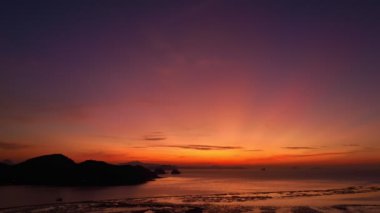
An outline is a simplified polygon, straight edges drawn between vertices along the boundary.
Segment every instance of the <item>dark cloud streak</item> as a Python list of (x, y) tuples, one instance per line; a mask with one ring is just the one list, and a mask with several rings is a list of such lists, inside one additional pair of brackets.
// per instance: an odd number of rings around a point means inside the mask
[(168, 138), (161, 132), (151, 132), (153, 133), (144, 136), (144, 140), (153, 141), (158, 141), (165, 140)]
[(154, 146), (157, 147), (163, 147), (176, 148), (187, 149), (200, 150), (204, 151), (217, 150), (228, 150), (239, 149), (243, 149), (242, 147), (236, 146), (217, 146), (205, 145), (191, 144), (189, 145), (164, 145)]
[(285, 156), (292, 157), (314, 157), (327, 156), (342, 155), (351, 154), (359, 152), (360, 151), (354, 151), (350, 152), (333, 152), (323, 153), (307, 154), (291, 155), (287, 155)]
[(342, 146), (351, 147), (358, 147), (361, 145), (357, 144), (345, 144)]
[(17, 150), (26, 148), (30, 147), (29, 145), (14, 143), (0, 141), (0, 149), (7, 150)]
[(290, 147), (282, 147), (283, 149), (298, 150), (303, 150), (318, 149), (314, 147), (303, 147), (299, 146), (301, 147), (295, 146), (294, 147), (292, 146)]
[(166, 137), (154, 136), (146, 136), (145, 135), (144, 140), (155, 141), (166, 140)]

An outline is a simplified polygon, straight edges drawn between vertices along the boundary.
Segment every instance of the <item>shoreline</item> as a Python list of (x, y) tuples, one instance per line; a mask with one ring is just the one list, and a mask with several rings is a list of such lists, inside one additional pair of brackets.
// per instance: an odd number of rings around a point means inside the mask
[(206, 212), (211, 213), (251, 213), (255, 212), (268, 213), (321, 213), (358, 212), (375, 213), (380, 212), (380, 205), (340, 204), (328, 206), (298, 205), (279, 206), (271, 205), (258, 205), (254, 206), (236, 205), (229, 205), (207, 204), (200, 205), (194, 204), (183, 204), (161, 203), (132, 203), (120, 201), (87, 201), (89, 202), (84, 202), (45, 204), (39, 205), (0, 209), (1, 213), (33, 212), (42, 212), (46, 213), (61, 212), (91, 212), (97, 212), (118, 213), (122, 212), (129, 213), (202, 213)]
[(116, 199), (93, 201), (64, 202), (0, 208), (0, 213), (31, 212), (111, 212), (150, 213), (154, 212), (161, 213), (170, 213), (223, 212), (227, 213), (234, 212), (241, 212), (288, 213), (307, 213), (330, 212), (380, 212), (380, 185), (371, 185), (369, 186), (352, 186), (343, 188), (320, 190), (305, 190), (240, 193), (224, 193), (205, 195), (193, 195), (163, 196), (139, 198)]

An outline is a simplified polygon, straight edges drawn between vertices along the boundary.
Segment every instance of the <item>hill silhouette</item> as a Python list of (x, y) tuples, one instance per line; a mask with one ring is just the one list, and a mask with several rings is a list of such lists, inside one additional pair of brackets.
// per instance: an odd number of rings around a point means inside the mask
[(78, 164), (69, 158), (61, 154), (53, 154), (36, 157), (15, 165), (10, 165), (0, 164), (0, 184), (9, 184), (20, 185), (24, 184), (29, 185), (77, 185), (81, 186), (116, 185), (123, 185), (140, 184), (152, 180), (157, 177), (156, 174), (141, 166), (121, 165), (115, 165), (100, 161), (88, 160)]
[(0, 163), (0, 184), (4, 183), (6, 179), (5, 178), (5, 174), (7, 174), (11, 166), (7, 164), (3, 163)]

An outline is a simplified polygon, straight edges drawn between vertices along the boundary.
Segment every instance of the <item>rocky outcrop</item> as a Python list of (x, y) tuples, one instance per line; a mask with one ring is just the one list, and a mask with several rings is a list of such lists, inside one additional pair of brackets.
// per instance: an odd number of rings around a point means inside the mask
[(171, 172), (171, 174), (178, 175), (176, 174), (181, 174), (181, 172), (177, 169), (173, 169)]

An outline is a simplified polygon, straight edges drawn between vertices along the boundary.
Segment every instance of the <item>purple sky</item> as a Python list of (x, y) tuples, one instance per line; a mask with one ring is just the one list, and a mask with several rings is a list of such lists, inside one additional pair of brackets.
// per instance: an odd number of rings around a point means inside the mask
[(324, 1), (93, 1), (0, 1), (0, 156), (17, 161), (39, 154), (64, 153), (76, 159), (92, 158), (117, 162), (135, 160), (199, 163), (254, 164), (258, 162), (379, 162), (380, 124), (380, 1)]

